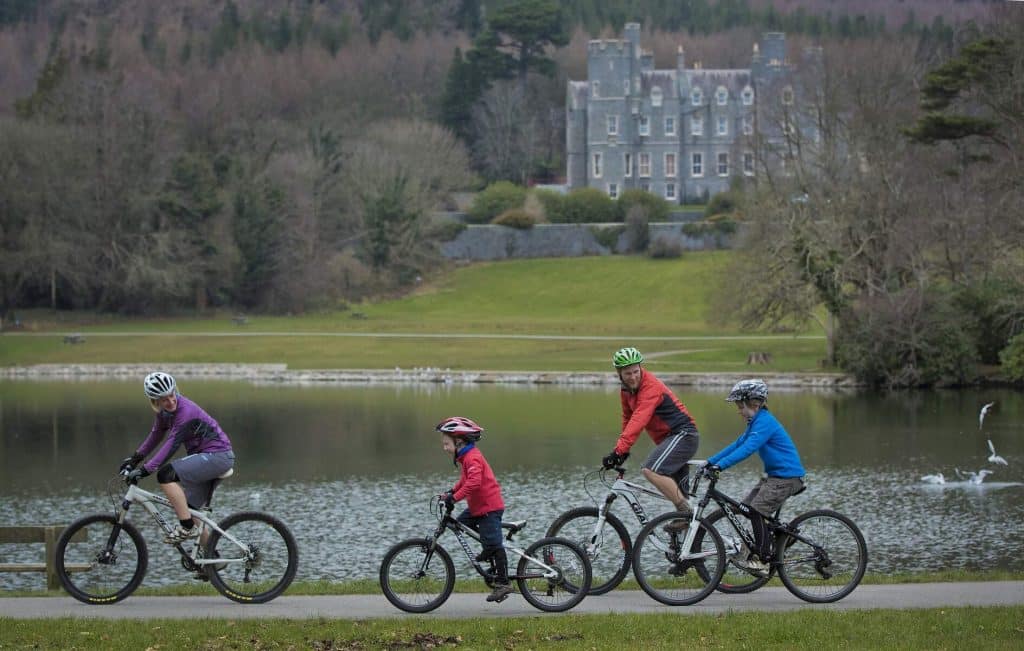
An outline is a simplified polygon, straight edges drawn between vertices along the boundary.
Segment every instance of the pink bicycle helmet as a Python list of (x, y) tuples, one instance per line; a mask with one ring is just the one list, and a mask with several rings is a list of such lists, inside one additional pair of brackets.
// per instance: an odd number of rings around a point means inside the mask
[(443, 419), (435, 428), (438, 431), (456, 438), (463, 438), (471, 442), (479, 440), (483, 429), (471, 419), (459, 416), (454, 416)]

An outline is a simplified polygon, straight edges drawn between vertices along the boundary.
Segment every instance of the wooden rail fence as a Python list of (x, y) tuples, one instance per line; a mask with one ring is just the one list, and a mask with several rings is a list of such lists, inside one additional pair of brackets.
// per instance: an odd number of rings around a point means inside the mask
[[(45, 563), (0, 563), (0, 572), (45, 572), (47, 581), (47, 588), (53, 590), (61, 588), (61, 584), (56, 572), (56, 543), (65, 526), (0, 526), (0, 544), (45, 543)], [(73, 564), (65, 567), (70, 571), (84, 571), (90, 569), (90, 564)], [(78, 542), (86, 541), (86, 530), (80, 530), (72, 540)]]

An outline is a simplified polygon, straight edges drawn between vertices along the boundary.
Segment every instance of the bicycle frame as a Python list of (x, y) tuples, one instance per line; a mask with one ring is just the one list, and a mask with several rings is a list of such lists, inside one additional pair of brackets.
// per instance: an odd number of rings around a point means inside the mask
[(642, 528), (649, 520), (646, 511), (639, 499), (639, 493), (665, 501), (669, 500), (660, 493), (645, 486), (624, 479), (625, 468), (616, 466), (617, 478), (609, 487), (609, 491), (603, 504), (599, 507), (598, 528), (603, 525), (606, 514), (616, 499), (620, 497), (626, 501)]
[[(421, 569), (422, 573), (431, 560), (433, 548), (446, 530), (450, 530), (456, 537), (469, 562), (474, 568), (489, 584), (493, 577), (481, 561), (477, 560), (467, 541), (467, 537), (482, 543), (478, 533), (451, 516), (451, 512), (446, 509), (432, 536), (430, 553), (426, 553)], [(510, 581), (518, 579), (544, 578), (551, 579), (558, 577), (559, 573), (556, 569), (536, 558), (527, 556), (523, 549), (512, 546), (505, 546), (506, 553), (510, 553), (519, 558), (527, 558), (543, 568), (545, 572), (534, 574), (520, 575), (509, 572), (508, 577)], [(505, 535), (505, 540), (512, 542), (512, 537), (519, 529), (510, 529), (509, 533)], [(509, 565), (511, 570), (512, 563), (510, 558)]]
[[(219, 532), (222, 538), (230, 541), (246, 553), (241, 558), (207, 559), (200, 557), (201, 545), (198, 541), (193, 547), (191, 554), (179, 543), (174, 546), (184, 559), (188, 559), (195, 568), (205, 565), (239, 563), (247, 562), (248, 546), (228, 532), (221, 529), (204, 511), (190, 508), (189, 511), (193, 518), (201, 524), (200, 540), (204, 532), (212, 530)], [(131, 483), (121, 503), (120, 511), (115, 514), (119, 525), (125, 521), (129, 509), (132, 504), (139, 504), (149, 513), (165, 533), (170, 534), (174, 527), (168, 522), (157, 505), (172, 508), (169, 500), (165, 497), (145, 490)], [(120, 532), (120, 526), (113, 528), (108, 544), (108, 549), (112, 548)]]

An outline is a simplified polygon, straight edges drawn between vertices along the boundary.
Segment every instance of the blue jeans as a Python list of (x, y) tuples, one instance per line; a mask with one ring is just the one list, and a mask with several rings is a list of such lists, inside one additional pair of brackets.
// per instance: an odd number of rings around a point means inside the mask
[(484, 551), (489, 552), (503, 547), (501, 522), (503, 510), (493, 511), (480, 516), (472, 516), (467, 508), (458, 516), (457, 520), (479, 533)]

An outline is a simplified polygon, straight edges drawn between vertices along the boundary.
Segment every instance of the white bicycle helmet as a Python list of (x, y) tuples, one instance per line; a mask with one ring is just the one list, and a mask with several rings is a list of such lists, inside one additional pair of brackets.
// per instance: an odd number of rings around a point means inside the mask
[(160, 371), (156, 371), (147, 375), (144, 380), (144, 391), (147, 397), (154, 400), (171, 395), (176, 393), (176, 383), (174, 379), (170, 374)]

